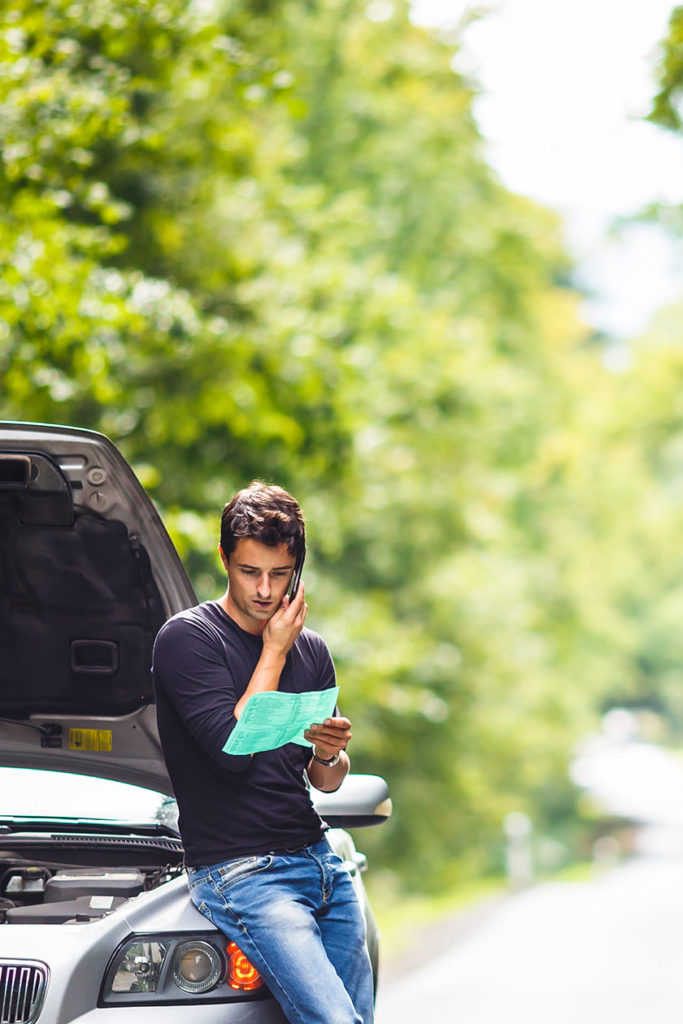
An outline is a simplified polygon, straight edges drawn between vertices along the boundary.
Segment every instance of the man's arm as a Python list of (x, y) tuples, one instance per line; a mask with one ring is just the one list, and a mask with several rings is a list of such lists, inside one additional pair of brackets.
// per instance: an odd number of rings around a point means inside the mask
[(312, 786), (324, 792), (333, 792), (340, 787), (350, 768), (350, 761), (345, 749), (352, 735), (350, 722), (346, 717), (327, 718), (322, 724), (313, 724), (304, 734), (306, 739), (314, 744), (314, 754), (322, 760), (331, 760), (338, 755), (339, 759), (337, 763), (329, 767), (321, 764), (312, 757), (307, 769), (307, 774)]
[(179, 616), (170, 620), (162, 628), (155, 642), (153, 673), (159, 715), (168, 704), (201, 749), (222, 768), (231, 772), (244, 772), (250, 763), (249, 755), (226, 755), (222, 749), (236, 722), (233, 714), (236, 701), (236, 688), (234, 679), (211, 630), (204, 622)]
[(287, 655), (303, 628), (307, 610), (304, 598), (304, 587), (301, 583), (293, 600), (285, 595), (281, 605), (268, 621), (262, 634), (263, 648), (261, 655), (245, 691), (234, 707), (235, 719), (239, 718), (248, 700), (252, 695), (277, 690)]

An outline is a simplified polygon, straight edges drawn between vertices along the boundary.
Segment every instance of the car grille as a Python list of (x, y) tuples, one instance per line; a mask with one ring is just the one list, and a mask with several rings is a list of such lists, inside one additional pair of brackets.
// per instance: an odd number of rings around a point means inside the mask
[(35, 961), (18, 961), (0, 960), (0, 1024), (32, 1024), (39, 1015), (48, 979), (48, 971), (46, 966)]

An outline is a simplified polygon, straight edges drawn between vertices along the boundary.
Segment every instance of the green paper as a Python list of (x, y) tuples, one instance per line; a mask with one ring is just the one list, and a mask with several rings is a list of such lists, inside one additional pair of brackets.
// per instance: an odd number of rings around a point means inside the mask
[(235, 727), (223, 748), (223, 752), (234, 755), (244, 755), (277, 748), (291, 742), (304, 746), (311, 746), (310, 741), (304, 738), (304, 732), (313, 723), (320, 723), (333, 715), (339, 691), (339, 686), (321, 691), (309, 691), (301, 693), (289, 693), (274, 691), (256, 694), (249, 698)]

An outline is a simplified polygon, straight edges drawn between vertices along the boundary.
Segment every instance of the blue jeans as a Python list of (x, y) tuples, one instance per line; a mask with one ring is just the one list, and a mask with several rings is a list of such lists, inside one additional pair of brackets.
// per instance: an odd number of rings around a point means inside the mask
[(271, 853), (234, 859), (215, 865), (187, 869), (190, 895), (197, 909), (230, 939), (236, 943), (261, 974), (291, 1024), (373, 1024), (373, 991), (372, 972), (366, 946), (365, 923), (350, 875), (325, 839), (294, 853)]

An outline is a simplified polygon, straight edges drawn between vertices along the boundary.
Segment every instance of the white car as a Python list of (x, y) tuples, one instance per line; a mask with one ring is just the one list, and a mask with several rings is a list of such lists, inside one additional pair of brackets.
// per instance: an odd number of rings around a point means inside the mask
[[(195, 594), (156, 510), (118, 450), (101, 434), (76, 428), (0, 422), (0, 1024), (152, 1024), (181, 1024), (283, 1024), (285, 1017), (250, 962), (195, 910), (188, 896), (174, 802), (157, 734), (150, 669), (153, 640), (160, 626), (172, 614), (196, 603)], [(360, 877), (366, 863), (345, 828), (381, 823), (392, 812), (386, 782), (377, 776), (350, 775), (336, 794), (314, 793), (316, 807), (330, 826), (329, 839), (352, 873), (368, 924), (368, 945), (376, 977), (378, 958), (377, 932)]]

